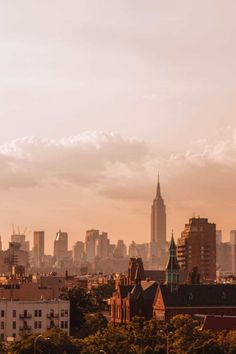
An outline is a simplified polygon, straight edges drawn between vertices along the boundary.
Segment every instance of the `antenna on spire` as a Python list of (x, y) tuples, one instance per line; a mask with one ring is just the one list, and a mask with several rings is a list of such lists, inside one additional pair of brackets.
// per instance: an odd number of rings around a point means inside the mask
[(160, 183), (159, 172), (158, 170), (158, 175), (157, 188), (157, 196), (160, 196), (161, 195), (160, 190)]

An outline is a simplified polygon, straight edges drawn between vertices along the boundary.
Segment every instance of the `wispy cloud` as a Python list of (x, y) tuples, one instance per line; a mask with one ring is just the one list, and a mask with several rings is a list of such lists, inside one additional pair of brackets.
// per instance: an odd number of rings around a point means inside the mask
[(96, 132), (88, 132), (75, 136), (66, 137), (59, 140), (45, 139), (39, 139), (35, 137), (27, 137), (9, 142), (11, 143), (0, 146), (0, 165), (3, 172), (0, 176), (0, 186), (12, 188), (39, 186), (48, 183), (67, 183), (87, 187), (93, 184), (103, 183), (108, 178), (109, 174), (112, 175), (114, 166), (118, 166), (124, 170), (128, 170), (142, 164), (149, 154), (149, 150), (146, 144), (142, 141), (132, 138), (126, 138), (114, 133), (107, 134)]
[(215, 144), (210, 145), (204, 140), (192, 145), (192, 149), (182, 154), (176, 153), (164, 158), (156, 152), (152, 152), (148, 144), (135, 138), (126, 137), (113, 133), (107, 134), (100, 132), (86, 132), (86, 133), (57, 140), (47, 139), (39, 139), (35, 137), (27, 137), (13, 141), (0, 147), (0, 188), (23, 188), (57, 184), (71, 185), (86, 188), (92, 188), (106, 197), (125, 200), (130, 199), (143, 199), (150, 198), (150, 186), (153, 182), (158, 169), (162, 172), (164, 184), (168, 187), (168, 193), (172, 193), (171, 199), (185, 202), (190, 199), (212, 201), (221, 200), (225, 197), (230, 201), (236, 193), (235, 183), (236, 175), (236, 133), (232, 134), (231, 138), (223, 139)]

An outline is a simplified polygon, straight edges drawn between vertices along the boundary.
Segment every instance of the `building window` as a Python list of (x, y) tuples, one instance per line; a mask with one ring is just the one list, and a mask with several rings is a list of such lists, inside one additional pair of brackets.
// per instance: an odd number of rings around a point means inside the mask
[(1, 310), (1, 317), (5, 317), (3, 316), (5, 315), (4, 310)]
[(65, 312), (63, 308), (61, 311), (61, 317), (64, 317), (65, 316)]
[(42, 328), (42, 324), (41, 321), (35, 321), (34, 324), (34, 328), (37, 329), (41, 329)]
[(15, 329), (16, 329), (16, 321), (13, 321), (12, 324), (12, 328)]
[(13, 310), (12, 312), (12, 316), (15, 317), (16, 317), (16, 310)]
[(42, 310), (39, 310), (38, 312), (38, 316), (41, 317), (42, 317)]
[(61, 321), (61, 328), (64, 328), (64, 321)]
[(1, 329), (4, 329), (4, 322), (1, 322)]
[(65, 328), (66, 330), (68, 327), (68, 321), (66, 321), (64, 322)]
[(68, 311), (69, 310), (65, 309), (65, 317), (68, 317)]
[(4, 333), (1, 333), (0, 337), (2, 338), (0, 339), (4, 339)]
[(14, 333), (12, 334), (13, 338), (16, 338), (16, 333)]
[(38, 310), (35, 310), (34, 312), (34, 316), (37, 317), (38, 317)]

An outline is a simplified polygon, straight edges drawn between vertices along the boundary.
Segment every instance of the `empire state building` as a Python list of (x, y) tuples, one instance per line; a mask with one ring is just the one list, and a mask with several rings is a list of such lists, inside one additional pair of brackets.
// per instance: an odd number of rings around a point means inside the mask
[(165, 262), (166, 254), (166, 209), (163, 198), (162, 199), (160, 187), (159, 174), (158, 179), (156, 195), (151, 208), (151, 232), (150, 255), (150, 259), (157, 261), (161, 263)]

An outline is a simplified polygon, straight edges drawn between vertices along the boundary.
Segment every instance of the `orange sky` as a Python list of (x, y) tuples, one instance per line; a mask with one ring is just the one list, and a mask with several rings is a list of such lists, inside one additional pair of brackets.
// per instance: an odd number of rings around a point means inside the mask
[(50, 251), (58, 228), (68, 231), (71, 245), (78, 239), (83, 240), (86, 229), (95, 228), (108, 232), (112, 241), (122, 238), (128, 241), (147, 242), (150, 236), (150, 207), (155, 194), (157, 171), (160, 171), (162, 192), (167, 208), (168, 235), (173, 227), (177, 237), (192, 214), (207, 217), (224, 231), (224, 238), (228, 239), (229, 230), (235, 228), (236, 172), (235, 73), (236, 44), (235, 1), (206, 0), (198, 1), (185, 0), (180, 2), (158, 1), (121, 0), (115, 3), (108, 0), (77, 1), (43, 0), (36, 4), (27, 0), (0, 2), (0, 168), (0, 230), (5, 248), (14, 225), (29, 229), (28, 238), (32, 240), (32, 230), (45, 229), (48, 241), (47, 246)]

